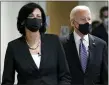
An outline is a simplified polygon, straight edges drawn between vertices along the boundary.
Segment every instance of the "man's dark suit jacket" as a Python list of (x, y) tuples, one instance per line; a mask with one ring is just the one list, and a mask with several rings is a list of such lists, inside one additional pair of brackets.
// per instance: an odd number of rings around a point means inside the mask
[(76, 47), (76, 46), (73, 33), (70, 34), (70, 35), (63, 39), (62, 40), (62, 41), (65, 51), (69, 66), (70, 71), (72, 78), (72, 85), (104, 85), (105, 82), (105, 85), (107, 85), (108, 71), (108, 66), (107, 68), (108, 60), (107, 49), (106, 42), (96, 37), (89, 34), (89, 52), (88, 61), (87, 65), (86, 72), (84, 73), (81, 66), (78, 54)]
[(102, 22), (97, 28), (93, 29), (92, 34), (93, 35), (98, 37), (104, 40), (104, 42), (105, 40), (108, 46), (108, 32), (107, 34), (106, 29), (103, 24)]
[(2, 85), (13, 85), (14, 81), (15, 71), (16, 70), (18, 74), (17, 77), (18, 81), (17, 85), (70, 85), (71, 77), (69, 73), (69, 71), (67, 61), (65, 56), (64, 49), (63, 49), (59, 39), (57, 36), (49, 34), (42, 34), (41, 37), (41, 59), (40, 68), (38, 69), (33, 59), (32, 58), (28, 48), (28, 46), (26, 42), (24, 37), (21, 37), (15, 40), (10, 42), (8, 45), (8, 47), (6, 53), (4, 65), (4, 69), (2, 81)]

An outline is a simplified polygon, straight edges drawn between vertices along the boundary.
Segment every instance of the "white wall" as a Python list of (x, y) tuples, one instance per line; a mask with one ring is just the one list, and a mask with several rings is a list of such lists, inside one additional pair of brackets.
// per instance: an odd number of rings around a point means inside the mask
[[(18, 13), (20, 9), (24, 4), (29, 3), (27, 2), (1, 2), (1, 78), (2, 80), (2, 76), (4, 63), (5, 54), (8, 42), (13, 40), (21, 36), (19, 32), (17, 30), (17, 25), (16, 27)], [(34, 3), (39, 3), (41, 5), (45, 12), (46, 12), (46, 8), (45, 10), (46, 6), (46, 3), (45, 2), (41, 2), (38, 1)], [(16, 82), (17, 82), (16, 78), (15, 81)]]
[(98, 1), (94, 0), (96, 1), (79, 1), (79, 5), (85, 5), (89, 7), (91, 11), (92, 15), (92, 20), (100, 20), (99, 15), (100, 8), (104, 6), (108, 6), (108, 5), (107, 1)]

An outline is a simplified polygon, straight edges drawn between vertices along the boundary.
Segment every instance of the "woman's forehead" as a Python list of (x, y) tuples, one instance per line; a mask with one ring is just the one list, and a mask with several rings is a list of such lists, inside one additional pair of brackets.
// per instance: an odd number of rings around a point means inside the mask
[(37, 9), (33, 9), (35, 10), (31, 13), (34, 15), (39, 14), (37, 15), (41, 15), (41, 13), (40, 9), (36, 8)]

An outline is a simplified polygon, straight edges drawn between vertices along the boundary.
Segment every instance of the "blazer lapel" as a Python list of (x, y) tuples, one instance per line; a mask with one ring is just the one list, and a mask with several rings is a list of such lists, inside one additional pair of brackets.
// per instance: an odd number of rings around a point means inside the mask
[(45, 42), (44, 38), (44, 34), (41, 34), (41, 58), (39, 70), (41, 70), (44, 64), (42, 63), (44, 63), (45, 55), (45, 44), (44, 40)]
[(87, 74), (89, 67), (90, 69), (90, 64), (92, 63), (96, 53), (95, 54), (96, 50), (95, 48), (96, 46), (95, 40), (93, 36), (89, 34), (89, 53), (87, 66), (86, 71)]
[(25, 38), (23, 36), (24, 46), (24, 50), (21, 51), (23, 51), (23, 55), (24, 55), (26, 60), (30, 65), (31, 68), (35, 70), (39, 70), (32, 57), (27, 44)]
[(40, 71), (43, 67), (45, 59), (45, 54), (46, 52), (45, 47), (46, 49), (45, 44), (44, 40), (45, 42), (44, 38), (44, 34), (41, 34), (41, 59), (39, 68), (38, 68), (33, 59), (28, 48), (28, 45), (26, 43), (26, 47), (27, 53), (24, 54), (27, 54), (27, 58), (26, 56), (27, 59), (30, 63), (34, 69)]

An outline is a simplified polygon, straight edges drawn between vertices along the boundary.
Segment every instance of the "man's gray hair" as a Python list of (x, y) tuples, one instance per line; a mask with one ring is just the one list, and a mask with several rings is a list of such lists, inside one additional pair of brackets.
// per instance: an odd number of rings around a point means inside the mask
[(80, 5), (75, 7), (71, 10), (70, 15), (70, 20), (74, 19), (76, 12), (80, 10), (88, 10), (90, 13), (90, 11), (89, 7), (88, 7), (84, 5)]

